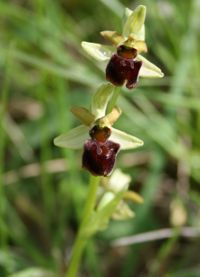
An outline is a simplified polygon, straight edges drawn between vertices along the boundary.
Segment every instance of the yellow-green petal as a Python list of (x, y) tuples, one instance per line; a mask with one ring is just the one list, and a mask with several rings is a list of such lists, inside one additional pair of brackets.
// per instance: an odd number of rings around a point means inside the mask
[(131, 200), (133, 202), (140, 204), (144, 203), (144, 200), (142, 196), (141, 196), (137, 193), (133, 191), (126, 191), (124, 195), (123, 199), (127, 200)]
[(105, 126), (110, 127), (117, 121), (121, 114), (121, 110), (118, 106), (114, 107), (112, 111), (103, 117), (98, 120), (99, 125), (103, 127)]
[(117, 46), (122, 43), (124, 42), (124, 37), (116, 32), (117, 31), (109, 31), (108, 30), (100, 32), (101, 35), (110, 42), (114, 45)]

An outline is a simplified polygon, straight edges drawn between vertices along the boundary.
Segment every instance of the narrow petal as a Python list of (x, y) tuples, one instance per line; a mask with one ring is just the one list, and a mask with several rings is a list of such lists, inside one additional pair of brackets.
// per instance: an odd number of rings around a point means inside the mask
[(112, 218), (116, 220), (123, 220), (128, 219), (134, 217), (135, 214), (134, 213), (129, 207), (127, 203), (126, 202), (122, 200), (123, 201), (120, 201), (115, 210), (113, 214), (112, 213)]
[(142, 5), (139, 5), (134, 11), (130, 12), (130, 10), (126, 10), (125, 12), (127, 15), (127, 19), (124, 25), (123, 30), (123, 36), (128, 37), (129, 35), (133, 35), (135, 39), (140, 40), (145, 40), (145, 32), (144, 23), (146, 15), (146, 7)]
[(134, 202), (140, 204), (144, 203), (144, 200), (142, 196), (141, 196), (137, 193), (133, 191), (126, 191), (124, 195), (124, 199), (133, 201)]
[(81, 123), (87, 126), (90, 126), (95, 119), (95, 116), (87, 109), (83, 107), (72, 107), (71, 110), (72, 113), (79, 119)]
[(114, 45), (116, 46), (120, 44), (124, 41), (124, 37), (120, 35), (115, 31), (103, 31), (99, 33), (101, 34), (101, 35), (110, 42)]
[(131, 149), (139, 147), (143, 145), (143, 141), (138, 138), (126, 133), (114, 128), (112, 128), (112, 133), (110, 137), (110, 140), (114, 141), (116, 143), (120, 144), (120, 149), (124, 150), (129, 149)]
[(112, 48), (108, 46), (105, 46), (100, 44), (87, 42), (83, 41), (81, 44), (81, 45), (86, 52), (91, 56), (97, 60), (102, 61), (106, 61), (110, 59), (112, 52)]
[(83, 125), (81, 125), (77, 127), (73, 129), (72, 129), (68, 132), (59, 136), (54, 139), (54, 144), (57, 146), (61, 147), (74, 149), (78, 149), (82, 148), (85, 142), (89, 137), (88, 131), (89, 133), (89, 131), (87, 127)]
[(139, 72), (139, 76), (143, 77), (152, 78), (162, 78), (164, 75), (160, 68), (155, 65), (147, 60), (147, 59), (140, 55), (138, 55), (137, 58), (137, 60), (142, 61), (142, 66)]
[(126, 41), (125, 40), (124, 45), (131, 47), (131, 48), (135, 48), (139, 54), (140, 53), (144, 52), (146, 53), (148, 51), (147, 46), (145, 42), (146, 41), (141, 40), (137, 40), (133, 37), (135, 36), (130, 35)]
[(121, 114), (121, 110), (120, 108), (116, 106), (116, 107), (113, 108), (113, 110), (102, 118), (100, 118), (99, 122), (100, 126), (106, 126), (110, 127), (117, 121)]

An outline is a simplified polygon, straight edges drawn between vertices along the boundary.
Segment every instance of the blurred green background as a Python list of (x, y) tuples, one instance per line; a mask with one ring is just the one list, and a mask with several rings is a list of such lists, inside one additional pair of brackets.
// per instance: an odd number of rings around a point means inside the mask
[[(177, 276), (191, 277), (200, 276), (199, 238), (182, 238), (178, 236), (177, 225), (196, 227), (200, 226), (200, 101), (200, 0), (127, 1), (103, 0), (0, 0), (0, 276), (26, 277), (33, 276), (63, 276), (80, 220), (87, 191), (88, 174), (81, 169), (81, 151), (75, 152), (55, 147), (52, 141), (54, 137), (77, 125), (78, 121), (70, 114), (70, 107), (74, 105), (88, 106), (92, 94), (101, 82), (105, 80), (104, 71), (105, 65), (94, 61), (84, 53), (80, 46), (80, 41), (104, 42), (98, 33), (102, 30), (116, 30), (120, 32), (124, 5), (133, 9), (139, 4), (147, 5), (146, 35), (149, 51), (146, 57), (164, 70), (165, 79), (141, 80), (139, 86), (136, 90), (124, 92), (119, 101), (123, 114), (116, 126), (144, 140), (145, 146), (135, 151), (120, 153), (117, 166), (132, 177), (131, 188), (142, 194), (145, 200), (143, 205), (133, 207), (137, 217), (123, 222), (111, 222), (107, 230), (98, 234), (88, 245), (83, 258), (80, 276)], [(112, 240), (166, 227), (175, 228), (174, 236), (168, 240), (153, 241), (120, 247), (111, 247)]]

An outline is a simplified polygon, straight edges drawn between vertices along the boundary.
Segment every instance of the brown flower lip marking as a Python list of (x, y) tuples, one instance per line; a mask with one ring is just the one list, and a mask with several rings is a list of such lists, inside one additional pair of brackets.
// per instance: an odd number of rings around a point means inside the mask
[(137, 83), (139, 74), (139, 71), (142, 65), (142, 63), (143, 62), (134, 60), (134, 59), (137, 55), (137, 50), (123, 45), (122, 45), (117, 48), (117, 53), (113, 54), (106, 68), (106, 79), (116, 86), (122, 86), (126, 81), (126, 88), (131, 89), (135, 87)]
[(90, 131), (90, 133), (91, 139), (89, 139), (85, 142), (84, 146), (84, 150), (82, 160), (82, 164), (83, 168), (87, 169), (91, 174), (98, 176), (108, 176), (111, 172), (114, 166), (116, 158), (116, 156), (120, 148), (120, 145), (108, 139), (110, 137), (111, 133), (111, 132), (110, 128), (106, 127), (101, 127), (97, 125), (95, 125)]
[(137, 50), (134, 48), (128, 47), (124, 45), (122, 45), (118, 47), (117, 50), (117, 54), (122, 57), (128, 59), (132, 59), (136, 58), (137, 54)]
[(89, 131), (89, 133), (91, 138), (94, 139), (95, 139), (100, 142), (104, 142), (110, 137), (111, 133), (111, 129), (107, 127), (105, 127), (101, 128), (100, 126), (96, 125)]

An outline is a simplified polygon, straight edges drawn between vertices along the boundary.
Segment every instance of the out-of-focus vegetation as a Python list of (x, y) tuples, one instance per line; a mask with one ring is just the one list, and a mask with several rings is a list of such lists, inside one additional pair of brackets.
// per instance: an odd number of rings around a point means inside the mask
[[(134, 9), (139, 4), (147, 5), (146, 35), (149, 48), (148, 58), (160, 66), (165, 73), (165, 79), (141, 80), (138, 89), (131, 91), (125, 91), (119, 102), (124, 112), (117, 125), (144, 140), (146, 146), (134, 152), (120, 153), (117, 165), (132, 176), (132, 188), (142, 194), (145, 200), (144, 204), (133, 208), (136, 214), (134, 219), (123, 222), (112, 222), (107, 230), (99, 234), (88, 244), (83, 260), (80, 276), (183, 276), (188, 277), (200, 276), (200, 264), (199, 257), (200, 239), (179, 238), (179, 226), (199, 227), (200, 223), (200, 52), (200, 0), (125, 1), (107, 0), (92, 1), (70, 0), (1, 0), (0, 5), (0, 185), (0, 276), (61, 276), (66, 269), (70, 252), (78, 227), (87, 190), (88, 174), (81, 169), (81, 153), (56, 148), (51, 141), (59, 134), (78, 124), (68, 109), (74, 105), (82, 105), (87, 107), (90, 98), (95, 89), (105, 79), (103, 71), (105, 65), (92, 61), (83, 51), (80, 46), (81, 41), (103, 42), (98, 31), (109, 29), (119, 29), (124, 5)], [(175, 228), (174, 236), (167, 240), (155, 241), (121, 247), (112, 247), (111, 242), (115, 239), (167, 227)]]

